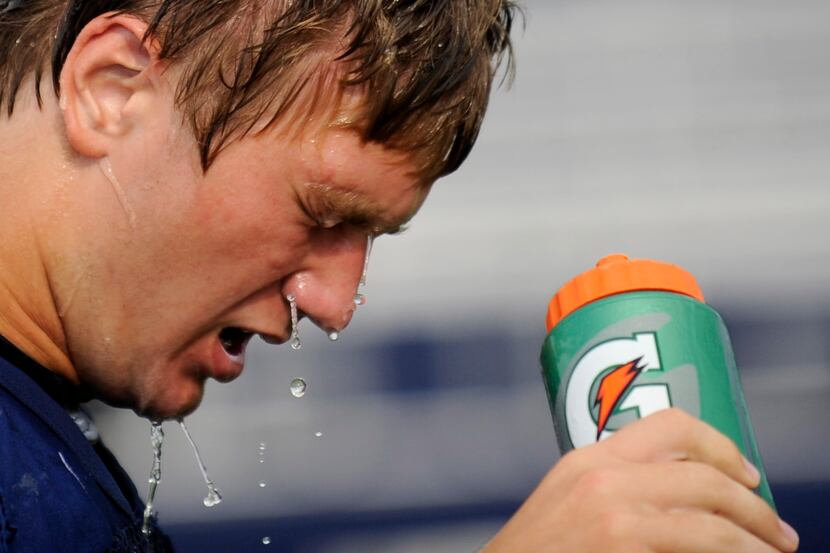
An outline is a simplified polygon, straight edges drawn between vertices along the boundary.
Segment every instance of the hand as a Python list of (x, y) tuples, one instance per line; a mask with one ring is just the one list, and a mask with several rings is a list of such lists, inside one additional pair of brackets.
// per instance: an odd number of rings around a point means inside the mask
[(765, 553), (794, 552), (799, 540), (793, 531), (789, 537), (786, 528), (771, 508), (751, 490), (759, 485), (760, 476), (730, 440), (709, 426), (677, 409), (669, 409), (645, 418), (624, 428), (605, 441), (568, 453), (546, 476), (534, 492), (482, 553)]

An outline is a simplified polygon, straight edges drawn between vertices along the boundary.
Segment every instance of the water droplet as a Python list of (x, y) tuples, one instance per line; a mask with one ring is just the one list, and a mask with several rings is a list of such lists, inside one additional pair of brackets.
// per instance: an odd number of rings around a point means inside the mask
[(339, 332), (335, 331), (332, 331), (328, 333), (328, 338), (332, 341), (337, 341), (339, 338)]
[(264, 442), (260, 442), (258, 447), (259, 451), (265, 451), (266, 449), (266, 443)]
[(291, 395), (297, 398), (301, 398), (305, 395), (307, 388), (307, 383), (301, 378), (296, 378), (291, 381), (290, 388)]
[(208, 490), (207, 496), (203, 500), (204, 507), (213, 507), (221, 503), (222, 497), (214, 482), (210, 478), (199, 451), (183, 419), (179, 419), (179, 423), (193, 451)]
[(360, 281), (360, 286), (365, 286), (367, 277), (369, 263), (373, 245), (373, 236), (369, 235), (367, 238), (367, 243), (364, 261), (363, 269)]
[(258, 483), (258, 486), (261, 488), (265, 488), (267, 485), (266, 481), (262, 480), (261, 479)]
[(119, 202), (131, 229), (135, 230), (136, 226), (136, 214), (131, 205), (125, 189), (116, 176), (109, 158), (105, 156), (99, 159), (99, 168), (109, 182)]
[(366, 296), (360, 291), (366, 285), (368, 269), (373, 245), (373, 235), (368, 235), (367, 240), (365, 255), (363, 268), (357, 291), (353, 299), (355, 305), (359, 307), (366, 304)]
[(261, 541), (263, 545), (269, 545), (271, 542), (271, 538), (267, 536), (264, 536)]
[(151, 443), (153, 450), (153, 464), (148, 482), (149, 484), (148, 497), (143, 515), (142, 532), (147, 536), (151, 531), (150, 526), (153, 510), (153, 503), (157, 487), (161, 480), (161, 461), (162, 447), (164, 439), (164, 433), (160, 422), (153, 422), (151, 425)]
[(323, 433), (319, 431), (318, 431), (313, 435), (318, 438), (319, 438), (323, 436)]
[(203, 506), (210, 508), (215, 506), (222, 502), (222, 497), (219, 491), (215, 487), (215, 486), (210, 485), (208, 494), (203, 500)]
[(303, 347), (299, 336), (298, 324), (299, 324), (297, 304), (295, 296), (292, 294), (286, 295), (286, 300), (289, 302), (292, 328), (290, 342), (292, 349), (299, 350)]
[(265, 462), (264, 458), (260, 458), (259, 461), (259, 463), (263, 463)]

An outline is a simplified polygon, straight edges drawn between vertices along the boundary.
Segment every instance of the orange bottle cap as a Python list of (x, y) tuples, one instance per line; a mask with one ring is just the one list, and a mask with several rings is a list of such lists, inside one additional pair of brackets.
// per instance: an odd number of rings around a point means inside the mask
[(588, 303), (616, 294), (634, 291), (665, 291), (683, 294), (704, 302), (704, 298), (695, 278), (684, 269), (676, 265), (645, 259), (630, 259), (624, 254), (612, 254), (601, 259), (595, 267), (577, 276), (564, 285), (551, 300), (547, 315), (547, 329), (549, 333), (563, 318)]

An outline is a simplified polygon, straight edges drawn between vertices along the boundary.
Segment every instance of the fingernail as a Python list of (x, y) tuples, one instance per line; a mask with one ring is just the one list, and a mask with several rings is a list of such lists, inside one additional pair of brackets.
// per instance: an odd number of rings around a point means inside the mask
[(750, 476), (752, 482), (756, 483), (760, 483), (761, 476), (759, 470), (748, 460), (744, 457), (744, 463), (747, 474)]
[(783, 533), (790, 544), (794, 546), (798, 544), (800, 539), (797, 532), (787, 523), (779, 518), (779, 524)]

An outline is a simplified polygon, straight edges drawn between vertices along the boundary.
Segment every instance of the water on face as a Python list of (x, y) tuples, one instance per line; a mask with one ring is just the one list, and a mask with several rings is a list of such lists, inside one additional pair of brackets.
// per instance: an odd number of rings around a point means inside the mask
[(153, 503), (157, 488), (161, 480), (161, 457), (164, 433), (160, 422), (153, 422), (151, 425), (151, 443), (153, 450), (153, 463), (148, 481), (149, 485), (147, 501), (143, 515), (142, 533), (146, 534), (150, 534), (150, 523), (153, 511)]
[(369, 235), (367, 238), (367, 242), (363, 268), (357, 291), (353, 299), (355, 305), (360, 306), (365, 305), (366, 301), (365, 294), (362, 293), (362, 289), (366, 286), (367, 276), (370, 259), (373, 245), (373, 236)]
[(292, 327), (290, 341), (292, 349), (297, 350), (302, 349), (302, 344), (299, 336), (298, 323), (299, 323), (297, 305), (295, 295), (290, 294), (285, 297), (289, 301), (291, 316), (291, 323)]
[(221, 503), (222, 497), (214, 482), (210, 478), (206, 468), (202, 460), (200, 453), (187, 428), (183, 420), (179, 420), (179, 424), (192, 448), (204, 480), (207, 486), (208, 490), (207, 496), (203, 500), (204, 507), (213, 507)]
[(290, 392), (293, 397), (297, 398), (301, 398), (305, 395), (307, 388), (307, 384), (305, 380), (301, 378), (295, 378), (291, 381), (290, 388)]
[(136, 215), (130, 204), (125, 190), (116, 177), (111, 164), (107, 156), (99, 159), (99, 166), (104, 175), (110, 183), (115, 194), (124, 212), (131, 229), (136, 229)]
[(373, 236), (369, 235), (367, 238), (367, 244), (364, 262), (362, 273), (360, 281), (360, 286), (365, 286), (366, 284), (367, 275), (370, 258), (373, 245)]

